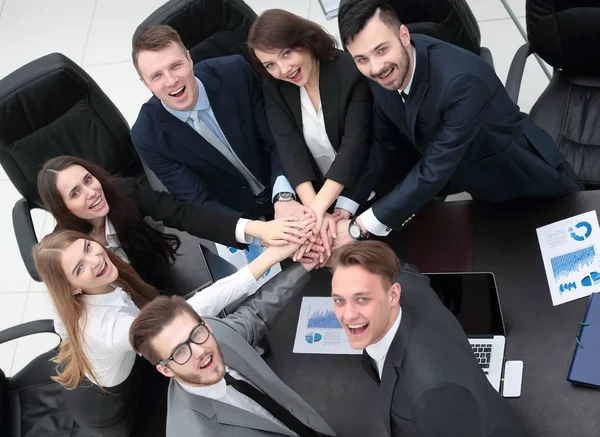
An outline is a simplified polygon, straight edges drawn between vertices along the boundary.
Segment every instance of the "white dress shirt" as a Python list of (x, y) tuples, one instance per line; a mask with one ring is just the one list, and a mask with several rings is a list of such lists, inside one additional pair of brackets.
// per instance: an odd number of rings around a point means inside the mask
[[(370, 208), (360, 215), (362, 223), (367, 230), (372, 234), (380, 236), (385, 236), (389, 234), (392, 229), (379, 221), (375, 215), (372, 208)], [(408, 95), (410, 92), (415, 73), (417, 56), (416, 55), (416, 50), (413, 46), (412, 50), (413, 56), (413, 65), (411, 78), (408, 84), (404, 90), (399, 90), (398, 89), (398, 93), (402, 93), (400, 92), (403, 91)], [(350, 212), (354, 213), (356, 210)]]
[(401, 307), (396, 320), (393, 325), (379, 342), (367, 346), (366, 351), (367, 353), (375, 362), (380, 379), (381, 379), (386, 357), (392, 342), (393, 342), (401, 321), (402, 311)]
[[(201, 387), (190, 386), (178, 381), (176, 382), (187, 392), (194, 395), (203, 397), (222, 402), (260, 416), (269, 420), (284, 428), (289, 430), (289, 428), (285, 425), (252, 399), (234, 389), (233, 387), (227, 385), (224, 378), (212, 385)], [(233, 377), (240, 380), (244, 380), (258, 389), (261, 390), (236, 371), (226, 365), (226, 371)]]
[[(85, 326), (82, 326), (84, 351), (90, 363), (99, 385), (103, 387), (113, 387), (123, 382), (129, 375), (134, 364), (136, 355), (129, 342), (129, 328), (140, 311), (127, 293), (119, 287), (108, 293), (97, 295), (84, 295), (83, 299), (86, 309)], [(254, 292), (256, 280), (247, 265), (234, 274), (218, 281), (195, 295), (187, 301), (199, 314), (207, 316), (215, 316), (224, 308), (244, 295), (249, 296)], [(55, 315), (54, 323), (56, 332), (64, 339), (67, 334), (59, 317)]]

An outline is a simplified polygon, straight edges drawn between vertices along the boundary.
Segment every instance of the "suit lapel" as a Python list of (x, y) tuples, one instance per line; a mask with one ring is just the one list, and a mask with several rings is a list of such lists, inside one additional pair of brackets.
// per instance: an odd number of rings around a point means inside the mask
[(303, 125), (302, 120), (300, 93), (299, 87), (289, 83), (285, 82), (279, 82), (279, 88), (282, 98), (289, 109), (294, 120), (300, 132), (302, 132)]
[(391, 406), (398, 377), (397, 370), (401, 367), (407, 345), (410, 339), (411, 331), (411, 322), (410, 315), (405, 311), (403, 311), (401, 321), (398, 330), (387, 354), (382, 374), (380, 389), (380, 402), (383, 419), (388, 435), (392, 435), (391, 430), (391, 421), (390, 417), (391, 411)]
[(164, 107), (159, 102), (158, 115), (159, 120), (163, 127), (163, 131), (175, 139), (178, 146), (183, 147), (194, 156), (199, 158), (208, 163), (216, 166), (239, 179), (243, 178), (234, 166), (217, 150), (201, 136), (190, 126), (177, 118), (164, 109)]
[(319, 87), (320, 93), (321, 105), (324, 117), (325, 126), (327, 135), (334, 149), (337, 151), (339, 147), (339, 109), (340, 87), (337, 76), (336, 60), (325, 62), (320, 65)]
[(218, 422), (221, 424), (237, 426), (247, 428), (251, 428), (279, 434), (295, 436), (295, 433), (285, 428), (280, 426), (268, 419), (258, 415), (222, 402), (216, 401), (211, 401), (217, 417)]
[(365, 350), (362, 355), (361, 360), (361, 364), (366, 371), (370, 378), (374, 380), (379, 386), (380, 380), (377, 370), (373, 365), (372, 359)]
[(416, 52), (416, 65), (413, 80), (408, 98), (405, 104), (408, 126), (410, 137), (415, 145), (415, 124), (419, 109), (428, 87), (428, 50), (426, 45), (416, 41), (412, 41)]

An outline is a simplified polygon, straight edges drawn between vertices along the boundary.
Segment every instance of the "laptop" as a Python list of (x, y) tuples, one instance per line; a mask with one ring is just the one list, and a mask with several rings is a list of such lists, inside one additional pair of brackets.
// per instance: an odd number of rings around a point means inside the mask
[(427, 275), (430, 279), (431, 286), (438, 295), (444, 304), (456, 317), (467, 335), (476, 358), (483, 371), (494, 388), (499, 392), (501, 382), (505, 348), (506, 333), (495, 278), (492, 273), (436, 273)]

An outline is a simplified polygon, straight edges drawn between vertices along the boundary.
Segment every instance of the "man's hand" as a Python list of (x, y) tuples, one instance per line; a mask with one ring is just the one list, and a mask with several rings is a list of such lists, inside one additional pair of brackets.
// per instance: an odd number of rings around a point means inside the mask
[(348, 211), (342, 208), (335, 208), (334, 211), (335, 212), (331, 215), (335, 218), (337, 218), (346, 220), (351, 218), (351, 213)]
[[(337, 223), (337, 237), (334, 242), (334, 250), (347, 244), (355, 241), (349, 234), (349, 226), (350, 220), (339, 220)], [(359, 215), (356, 219), (356, 224), (360, 226), (363, 234), (368, 236), (368, 231), (364, 226)]]
[(279, 200), (274, 205), (275, 215), (275, 219), (287, 217), (302, 217), (306, 214), (312, 216), (315, 220), (317, 219), (316, 215), (312, 209), (298, 202), (293, 200), (289, 201), (283, 201)]
[(315, 224), (315, 218), (308, 216), (303, 217), (291, 217), (279, 218), (268, 222), (256, 221), (250, 222), (246, 228), (246, 233), (252, 235), (261, 239), (264, 246), (282, 246), (289, 243), (304, 244), (312, 234), (312, 229)]

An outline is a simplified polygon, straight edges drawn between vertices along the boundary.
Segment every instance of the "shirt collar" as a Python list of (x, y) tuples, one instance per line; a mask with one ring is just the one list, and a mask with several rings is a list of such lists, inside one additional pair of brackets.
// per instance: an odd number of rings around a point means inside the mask
[(198, 88), (198, 98), (195, 105), (192, 109), (184, 111), (175, 110), (167, 106), (161, 102), (165, 110), (177, 118), (181, 121), (185, 123), (188, 119), (192, 111), (206, 110), (211, 107), (209, 99), (204, 86), (202, 82), (196, 77), (195, 77)]
[(85, 301), (87, 305), (104, 306), (117, 306), (122, 307), (125, 301), (128, 297), (127, 293), (119, 286), (112, 291), (108, 293), (102, 294), (93, 294), (95, 295), (88, 294), (83, 296), (83, 300)]
[[(214, 400), (222, 400), (226, 395), (227, 391), (227, 387), (224, 377), (216, 383), (208, 386), (197, 387), (195, 386), (191, 386), (179, 381), (176, 381), (182, 388), (185, 391), (191, 394), (207, 398)], [(226, 371), (229, 371), (229, 369), (226, 365)]]
[(108, 216), (106, 216), (105, 221), (105, 236), (107, 239), (108, 241), (108, 238), (116, 235), (117, 234), (115, 229), (111, 222), (108, 218)]
[(416, 68), (417, 55), (416, 50), (413, 45), (412, 48), (413, 58), (413, 62), (411, 78), (408, 84), (405, 88), (404, 90), (400, 90), (398, 91), (403, 91), (408, 95), (410, 92)]
[(385, 358), (398, 329), (400, 324), (402, 314), (402, 310), (400, 307), (399, 312), (396, 320), (390, 330), (384, 335), (382, 339), (377, 342), (367, 346), (366, 350), (369, 356), (376, 361), (380, 361)]

